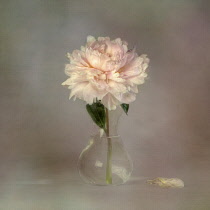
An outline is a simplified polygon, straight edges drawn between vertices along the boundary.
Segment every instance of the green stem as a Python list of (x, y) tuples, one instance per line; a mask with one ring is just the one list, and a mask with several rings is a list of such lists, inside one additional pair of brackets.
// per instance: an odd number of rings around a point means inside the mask
[(112, 184), (112, 144), (110, 136), (109, 123), (109, 112), (107, 108), (106, 109), (106, 134), (108, 143), (107, 158), (106, 173), (106, 183), (108, 184)]

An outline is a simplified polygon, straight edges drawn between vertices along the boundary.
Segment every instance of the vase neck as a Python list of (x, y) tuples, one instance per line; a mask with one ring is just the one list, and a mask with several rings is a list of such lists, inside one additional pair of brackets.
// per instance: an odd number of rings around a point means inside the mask
[(107, 126), (106, 133), (108, 137), (114, 136), (118, 136), (119, 134), (118, 135), (118, 130), (119, 120), (123, 112), (122, 108), (121, 107), (117, 107), (116, 110), (109, 111), (107, 110), (106, 116), (107, 124), (106, 122)]

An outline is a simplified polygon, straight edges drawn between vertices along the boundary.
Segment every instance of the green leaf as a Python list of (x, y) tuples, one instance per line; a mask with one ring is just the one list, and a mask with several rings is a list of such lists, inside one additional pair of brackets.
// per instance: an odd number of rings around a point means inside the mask
[(91, 104), (87, 104), (86, 107), (87, 111), (92, 119), (100, 128), (105, 129), (105, 108), (103, 104), (102, 104), (98, 101), (94, 103), (90, 105)]
[(122, 109), (123, 109), (127, 116), (129, 108), (129, 104), (123, 104), (125, 103), (121, 104)]

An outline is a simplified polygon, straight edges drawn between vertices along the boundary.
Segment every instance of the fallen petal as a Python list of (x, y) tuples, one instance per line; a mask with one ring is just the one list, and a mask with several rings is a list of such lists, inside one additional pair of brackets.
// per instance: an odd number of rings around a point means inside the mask
[(181, 179), (175, 178), (167, 178), (159, 177), (157, 178), (156, 178), (152, 180), (147, 180), (147, 183), (157, 185), (161, 187), (165, 187), (178, 188), (182, 188), (184, 187), (184, 183)]

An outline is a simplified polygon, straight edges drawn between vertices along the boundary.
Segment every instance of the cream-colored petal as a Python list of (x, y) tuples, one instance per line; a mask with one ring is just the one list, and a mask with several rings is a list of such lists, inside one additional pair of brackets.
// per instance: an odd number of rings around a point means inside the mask
[(129, 92), (125, 92), (127, 93), (117, 93), (114, 95), (121, 103), (125, 103), (128, 104), (134, 101), (135, 101), (136, 97), (136, 94)]
[(111, 93), (113, 94), (116, 93), (125, 93), (127, 89), (125, 85), (125, 84), (113, 81), (109, 81), (107, 90)]
[(100, 90), (96, 88), (97, 87), (92, 84), (90, 82), (85, 88), (83, 91), (83, 98), (87, 103), (92, 104), (96, 98), (99, 100), (101, 100), (106, 94), (107, 93), (106, 90)]
[(147, 183), (157, 185), (161, 187), (165, 187), (169, 188), (167, 187), (178, 188), (182, 188), (184, 187), (184, 183), (181, 179), (175, 178), (167, 178), (159, 177), (157, 178), (156, 178), (152, 180), (148, 180)]
[(95, 37), (91, 36), (90, 34), (88, 37), (87, 35), (87, 43), (90, 44), (96, 41)]
[(88, 82), (82, 82), (84, 83), (79, 83), (72, 88), (71, 91), (69, 98), (70, 99), (74, 96), (78, 97), (79, 99), (83, 99), (83, 92), (86, 87), (88, 84)]

